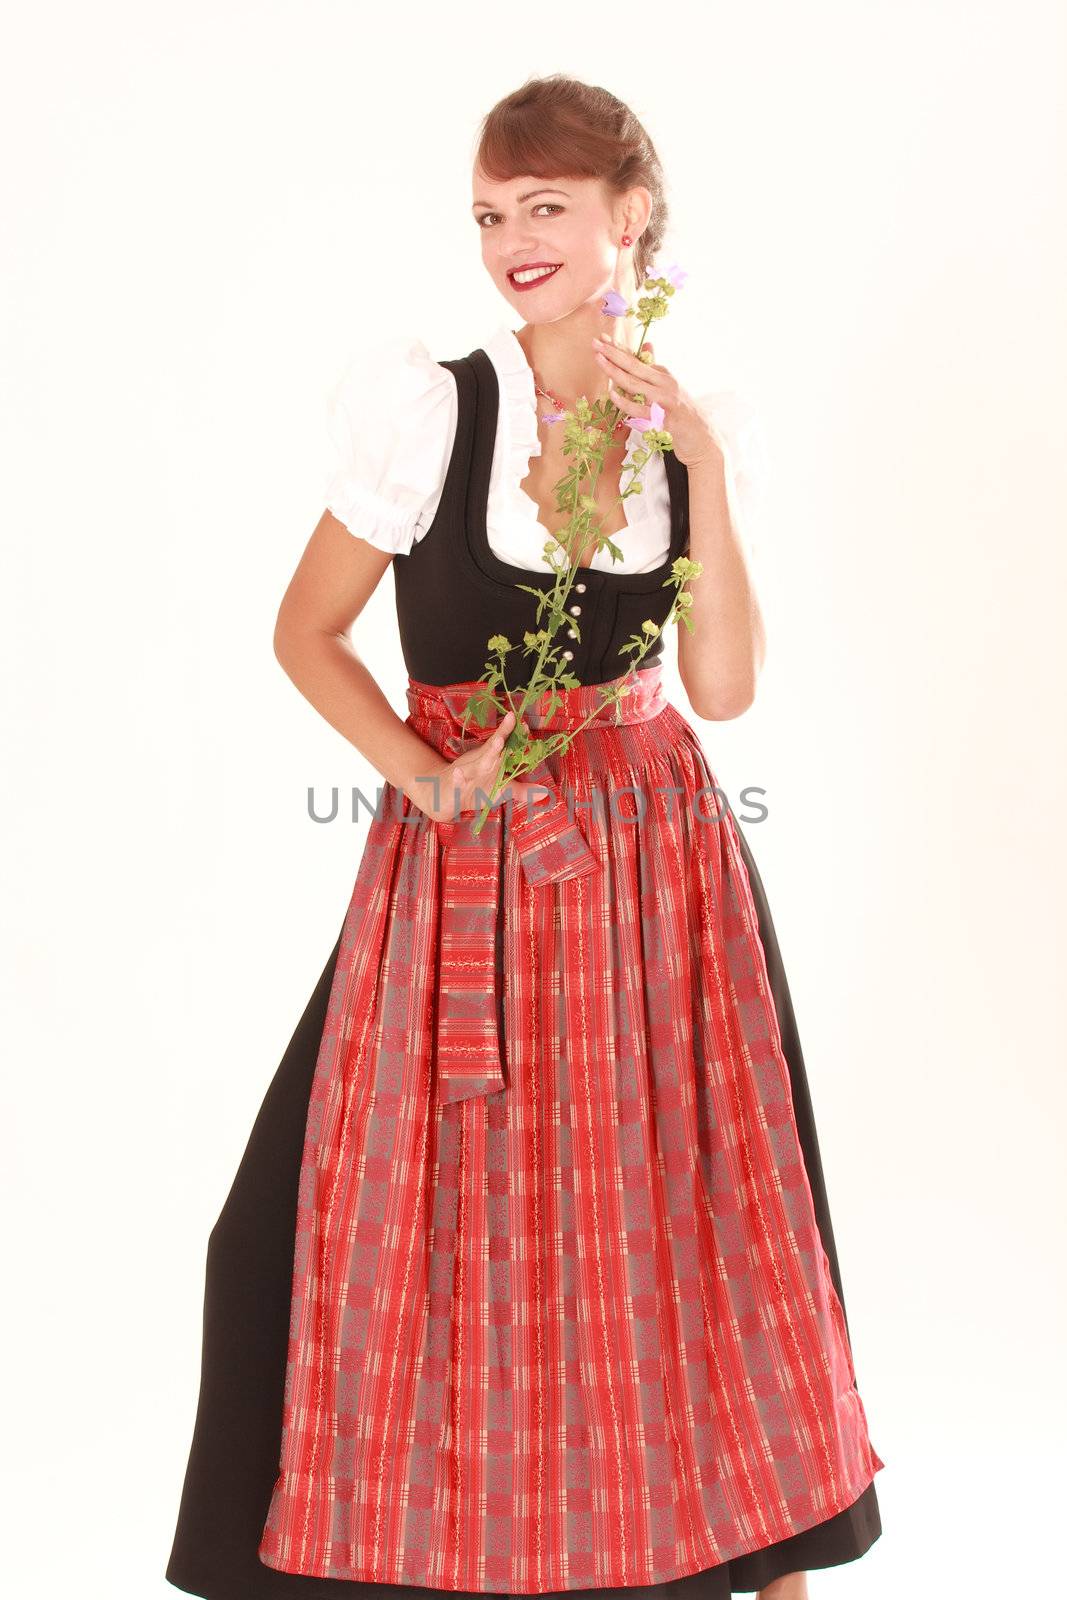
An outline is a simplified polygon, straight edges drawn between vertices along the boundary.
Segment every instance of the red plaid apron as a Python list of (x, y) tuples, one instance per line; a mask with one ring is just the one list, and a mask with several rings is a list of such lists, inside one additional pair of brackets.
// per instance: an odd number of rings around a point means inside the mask
[[(468, 819), (437, 825), (389, 784), (371, 825), (344, 928), (312, 1090), (301, 1169), (280, 1466), (258, 1554), (266, 1565), (296, 1574), (454, 1589), (528, 1593), (666, 1582), (787, 1538), (851, 1506), (883, 1464), (871, 1445), (841, 1309), (816, 1224), (757, 921), (735, 825), (692, 727), (664, 696), (661, 663), (643, 670), (620, 707), (602, 707), (597, 685), (583, 685), (527, 714), (534, 729), (588, 726), (530, 777), (544, 782), (544, 804), (532, 814), (495, 805), (478, 837)], [(409, 726), (444, 756), (486, 736), (459, 716), (475, 682), (436, 687), (408, 680)]]

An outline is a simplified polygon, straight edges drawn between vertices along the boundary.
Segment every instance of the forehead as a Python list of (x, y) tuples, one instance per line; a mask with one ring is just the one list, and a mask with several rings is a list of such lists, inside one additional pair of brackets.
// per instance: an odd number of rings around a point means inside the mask
[(572, 197), (595, 181), (587, 178), (526, 174), (501, 182), (492, 182), (476, 165), (472, 182), (473, 204), (521, 203), (543, 193), (546, 197), (557, 196)]

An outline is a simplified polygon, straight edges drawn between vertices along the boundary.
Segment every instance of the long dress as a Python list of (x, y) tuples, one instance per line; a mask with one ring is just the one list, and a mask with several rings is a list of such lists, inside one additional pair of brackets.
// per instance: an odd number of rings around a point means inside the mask
[[(477, 837), (468, 822), (435, 823), (386, 783), (338, 940), (268, 1093), (208, 1248), (202, 1386), (168, 1580), (207, 1598), (341, 1595), (372, 1584), (506, 1595), (618, 1589), (725, 1599), (785, 1572), (855, 1560), (881, 1533), (873, 1477), (883, 1464), (872, 1446), (856, 1379), (805, 1071), (778, 946), (755, 863), (691, 725), (664, 695), (661, 652), (649, 655), (619, 705), (601, 703), (637, 614), (662, 618), (669, 603), (662, 579), (688, 542), (686, 471), (671, 461), (672, 547), (663, 571), (615, 583), (610, 573), (584, 575), (591, 594), (576, 663), (581, 682), (527, 712), (535, 730), (581, 729), (537, 770), (547, 803), (530, 818), (496, 807)], [(480, 351), (454, 363), (462, 420), (433, 534), (393, 567), (408, 676), (408, 725), (445, 757), (483, 736), (460, 720), (491, 631), (520, 639), (531, 599), (492, 564), (483, 521), (496, 396), (491, 366)]]

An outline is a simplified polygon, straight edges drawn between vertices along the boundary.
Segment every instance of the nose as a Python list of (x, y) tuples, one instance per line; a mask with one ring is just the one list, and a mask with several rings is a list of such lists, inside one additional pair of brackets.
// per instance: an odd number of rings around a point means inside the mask
[(507, 236), (497, 235), (498, 258), (504, 270), (519, 265), (525, 260), (536, 257), (536, 241), (534, 236), (514, 231)]

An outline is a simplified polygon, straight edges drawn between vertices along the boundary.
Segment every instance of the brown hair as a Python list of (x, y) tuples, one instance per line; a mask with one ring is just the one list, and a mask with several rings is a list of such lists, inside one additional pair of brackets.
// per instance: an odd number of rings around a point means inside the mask
[(634, 268), (640, 286), (662, 245), (668, 217), (664, 178), (658, 155), (642, 124), (626, 105), (607, 90), (558, 73), (530, 80), (495, 104), (481, 122), (476, 153), (477, 163), (493, 181), (504, 182), (519, 176), (600, 178), (617, 197), (633, 186), (647, 187), (653, 199), (648, 223), (634, 247)]

